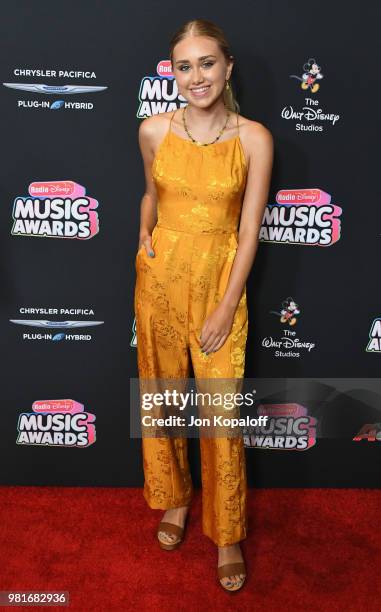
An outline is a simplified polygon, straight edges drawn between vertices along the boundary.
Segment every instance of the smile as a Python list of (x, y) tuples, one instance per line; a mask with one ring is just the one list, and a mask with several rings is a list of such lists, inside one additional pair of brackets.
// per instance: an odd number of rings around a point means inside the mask
[(193, 95), (199, 96), (204, 94), (209, 90), (210, 86), (203, 86), (205, 87), (195, 88), (191, 90)]

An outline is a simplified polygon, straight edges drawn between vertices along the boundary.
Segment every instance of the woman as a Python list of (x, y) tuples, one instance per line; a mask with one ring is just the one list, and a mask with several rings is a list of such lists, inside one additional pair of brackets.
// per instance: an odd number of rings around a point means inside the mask
[[(173, 37), (170, 48), (170, 57), (179, 92), (187, 101), (187, 106), (146, 118), (139, 127), (139, 141), (145, 168), (146, 188), (141, 205), (139, 244), (136, 261), (135, 307), (139, 378), (144, 379), (165, 378), (179, 380), (188, 376), (191, 359), (196, 379), (243, 379), (248, 322), (245, 284), (256, 254), (259, 232), (268, 196), (273, 159), (273, 139), (268, 129), (261, 124), (238, 115), (230, 81), (233, 59), (222, 30), (210, 21), (200, 19), (187, 22)], [(203, 531), (218, 547), (218, 576), (223, 589), (231, 591), (241, 589), (245, 579), (245, 568), (239, 543), (247, 534), (246, 494), (247, 490), (245, 456), (242, 436), (233, 437), (200, 438), (203, 512), (202, 519)], [(172, 550), (181, 543), (193, 490), (188, 463), (186, 438), (143, 437), (144, 496), (151, 508), (166, 510), (158, 529), (159, 544), (163, 549)]]

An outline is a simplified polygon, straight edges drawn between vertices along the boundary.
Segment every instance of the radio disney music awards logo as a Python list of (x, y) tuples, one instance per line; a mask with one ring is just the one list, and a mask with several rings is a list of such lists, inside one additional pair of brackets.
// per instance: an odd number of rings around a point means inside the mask
[(365, 440), (369, 442), (373, 442), (377, 441), (381, 442), (381, 423), (375, 423), (371, 424), (365, 424), (356, 435), (353, 439), (353, 441), (358, 442)]
[(261, 404), (257, 409), (258, 416), (268, 416), (267, 423), (263, 425), (252, 426), (243, 429), (244, 446), (247, 448), (259, 448), (263, 449), (304, 451), (313, 447), (316, 443), (316, 433), (317, 419), (308, 415), (307, 408), (300, 404), (296, 403), (286, 403), (282, 404)]
[(276, 203), (267, 205), (264, 212), (259, 237), (259, 241), (275, 243), (325, 247), (330, 246), (339, 240), (341, 236), (341, 223), (339, 218), (342, 213), (341, 207), (331, 203), (331, 195), (318, 188), (307, 188), (305, 189), (283, 189), (278, 191), (276, 195)]
[[(24, 315), (24, 318), (9, 319), (10, 322), (19, 326), (25, 328), (20, 335), (23, 341), (40, 341), (65, 342), (72, 341), (87, 342), (93, 340), (93, 335), (90, 333), (85, 333), (81, 329), (102, 325), (105, 321), (90, 319), (77, 319), (72, 317), (94, 317), (94, 310), (91, 308), (73, 308), (63, 307), (59, 308), (39, 307), (28, 307), (24, 306), (19, 308), (20, 315)], [(31, 315), (35, 318), (25, 318), (25, 315)], [(45, 317), (59, 317), (57, 318), (47, 318)], [(30, 327), (36, 331), (29, 330)], [(62, 317), (70, 317), (65, 319)]]
[(56, 400), (43, 400), (32, 402), (32, 412), (26, 412), (19, 415), (17, 426), (18, 432), (16, 443), (20, 445), (29, 445), (71, 447), (85, 448), (91, 446), (96, 440), (96, 432), (94, 423), (96, 418), (94, 414), (84, 411), (84, 405), (71, 399), (60, 399)]
[(380, 317), (373, 319), (369, 333), (369, 340), (365, 350), (368, 352), (377, 353), (381, 353), (381, 318)]
[(176, 81), (173, 74), (170, 60), (160, 60), (156, 67), (156, 74), (144, 76), (141, 81), (139, 92), (139, 106), (137, 114), (137, 118), (145, 118), (160, 113), (170, 111), (187, 104), (186, 99), (179, 93)]
[(16, 196), (13, 206), (13, 223), (11, 234), (17, 236), (29, 236), (86, 240), (94, 237), (99, 231), (99, 221), (97, 211), (98, 201), (92, 197), (86, 196), (86, 188), (70, 180), (35, 182), (30, 184), (28, 190), (29, 196)]
[(303, 340), (299, 338), (294, 330), (288, 327), (294, 327), (297, 323), (301, 310), (298, 303), (290, 296), (281, 302), (280, 310), (271, 310), (270, 313), (277, 316), (281, 324), (287, 326), (283, 328), (283, 335), (280, 337), (267, 336), (262, 339), (261, 346), (267, 349), (272, 349), (274, 357), (301, 358), (301, 351), (309, 353), (316, 347), (316, 343), (311, 341)]
[[(13, 90), (25, 92), (29, 94), (36, 94), (44, 98), (24, 99), (17, 99), (17, 105), (19, 109), (66, 110), (73, 110), (88, 111), (94, 109), (94, 103), (87, 101), (72, 101), (66, 97), (69, 96), (98, 93), (105, 90), (109, 87), (102, 85), (82, 85), (77, 83), (73, 84), (66, 83), (60, 84), (49, 84), (48, 79), (64, 79), (66, 80), (97, 79), (95, 71), (68, 70), (64, 69), (35, 69), (13, 68), (13, 74), (15, 78), (29, 79), (29, 82), (2, 82), (5, 87)], [(35, 82), (35, 79), (45, 79), (45, 83)], [(50, 99), (51, 96), (57, 96), (55, 100)]]
[(295, 130), (305, 132), (323, 132), (327, 124), (334, 126), (340, 118), (340, 114), (324, 111), (315, 95), (320, 88), (322, 80), (324, 77), (321, 67), (314, 58), (310, 58), (301, 66), (301, 75), (288, 75), (293, 79), (300, 81), (300, 89), (309, 95), (304, 97), (304, 106), (297, 108), (291, 105), (284, 106), (281, 112), (281, 117), (286, 120), (291, 120), (295, 122)]

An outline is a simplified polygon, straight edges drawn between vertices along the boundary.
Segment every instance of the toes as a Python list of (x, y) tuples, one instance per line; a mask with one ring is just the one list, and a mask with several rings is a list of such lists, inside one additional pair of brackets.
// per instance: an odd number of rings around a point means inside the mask
[(235, 575), (227, 577), (222, 578), (221, 581), (223, 585), (229, 587), (233, 587), (237, 586), (241, 584), (245, 576), (242, 574), (238, 575)]
[(175, 541), (176, 537), (174, 534), (170, 534), (166, 532), (162, 531), (159, 531), (159, 535), (161, 539), (165, 540), (166, 542), (171, 544), (172, 543)]

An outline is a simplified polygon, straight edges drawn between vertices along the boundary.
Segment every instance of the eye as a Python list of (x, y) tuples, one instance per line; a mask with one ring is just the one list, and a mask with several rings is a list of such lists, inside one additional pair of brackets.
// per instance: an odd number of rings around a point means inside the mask
[[(214, 65), (214, 62), (210, 61), (209, 62), (205, 62), (201, 65), (204, 67), (210, 67)], [(182, 69), (186, 68), (189, 68), (189, 65), (182, 64), (179, 68), (180, 71), (185, 71)]]

